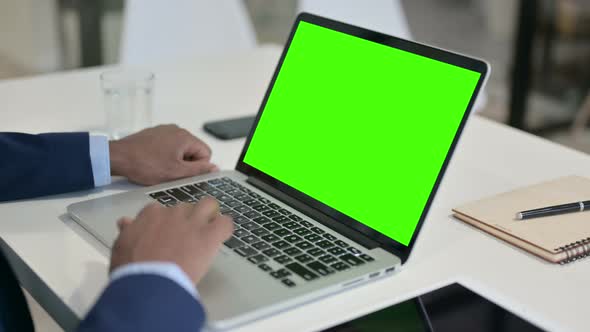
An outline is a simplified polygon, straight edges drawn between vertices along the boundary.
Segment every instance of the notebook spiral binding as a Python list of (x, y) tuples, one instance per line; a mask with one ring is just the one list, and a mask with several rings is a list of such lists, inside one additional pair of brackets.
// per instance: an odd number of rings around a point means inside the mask
[(566, 254), (566, 259), (560, 262), (561, 265), (573, 262), (574, 261), (590, 256), (590, 237), (555, 249)]

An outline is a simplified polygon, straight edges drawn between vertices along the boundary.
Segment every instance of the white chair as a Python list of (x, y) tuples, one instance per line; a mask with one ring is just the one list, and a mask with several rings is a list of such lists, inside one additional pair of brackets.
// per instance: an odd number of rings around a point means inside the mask
[(298, 12), (307, 12), (373, 30), (403, 38), (408, 40), (412, 38), (403, 8), (400, 0), (298, 0)]
[(125, 15), (119, 63), (125, 64), (138, 65), (156, 62), (167, 61), (196, 54), (212, 54), (242, 50), (255, 47), (256, 41), (255, 32), (246, 9), (242, 0), (126, 0)]

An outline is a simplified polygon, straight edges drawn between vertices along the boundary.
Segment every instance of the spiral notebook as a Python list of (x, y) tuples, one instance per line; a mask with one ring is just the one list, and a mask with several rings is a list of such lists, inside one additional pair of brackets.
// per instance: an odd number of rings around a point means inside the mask
[(551, 262), (562, 264), (590, 255), (590, 212), (577, 212), (552, 216), (522, 220), (515, 220), (516, 213), (520, 211), (590, 199), (590, 179), (578, 176), (570, 176), (530, 186), (469, 203), (453, 209), (455, 217), (505, 241)]

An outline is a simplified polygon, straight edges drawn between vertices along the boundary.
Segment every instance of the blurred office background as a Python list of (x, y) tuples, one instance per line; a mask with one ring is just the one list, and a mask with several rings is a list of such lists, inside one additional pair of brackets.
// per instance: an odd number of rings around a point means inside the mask
[[(585, 128), (590, 112), (582, 110), (590, 85), (590, 0), (401, 0), (402, 11), (413, 39), (486, 59), (492, 64), (492, 74), (487, 87), (485, 102), (479, 113), (484, 116), (520, 128), (586, 152), (590, 152), (590, 131)], [(118, 62), (125, 17), (124, 12), (126, 4), (125, 0), (43, 0), (0, 0), (0, 79), (4, 79)], [(253, 25), (258, 43), (284, 43), (294, 18), (302, 3), (314, 1), (280, 0), (242, 0)], [(165, 26), (167, 22), (154, 20), (153, 26)], [(199, 43), (198, 37), (185, 43)], [(373, 1), (361, 1), (366, 6), (370, 6)], [(173, 6), (175, 1), (167, 1), (167, 6)], [(590, 96), (585, 106), (590, 109)]]
[[(585, 152), (590, 152), (590, 131), (587, 125), (590, 115), (590, 0), (401, 0), (390, 16), (394, 27), (415, 40), (483, 58), (492, 64), (492, 73), (485, 92), (486, 98), (478, 112), (483, 116), (530, 132)], [(124, 11), (128, 2), (121, 0), (0, 0), (0, 80), (48, 73), (119, 62), (126, 16)], [(257, 44), (273, 43), (280, 45), (285, 42), (293, 20), (302, 3), (318, 4), (313, 0), (234, 0), (238, 1), (254, 31)], [(144, 20), (146, 30), (166, 29), (170, 22), (151, 18)], [(201, 44), (202, 33), (184, 39), (185, 45)], [(191, 0), (153, 0), (160, 6), (174, 6), (176, 1), (185, 2)], [(356, 0), (364, 6), (387, 2), (387, 0)], [(389, 12), (378, 9), (376, 17), (387, 20)], [(354, 0), (335, 0), (341, 7)], [(193, 0), (211, 5), (218, 0)], [(135, 6), (145, 5), (146, 0), (134, 0)], [(148, 31), (144, 41), (152, 42)], [(9, 105), (4, 105), (2, 113), (8, 111)], [(228, 25), (237, 25), (233, 19)]]

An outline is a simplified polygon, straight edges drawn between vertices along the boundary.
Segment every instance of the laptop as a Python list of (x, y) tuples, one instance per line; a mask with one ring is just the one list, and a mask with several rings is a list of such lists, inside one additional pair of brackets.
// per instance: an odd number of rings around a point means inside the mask
[(233, 217), (236, 233), (225, 243), (207, 275), (197, 286), (208, 315), (208, 327), (213, 330), (223, 330), (382, 278), (393, 276), (408, 259), (475, 100), (487, 77), (488, 66), (484, 61), (305, 13), (298, 16), (235, 169), (181, 180), (73, 204), (67, 207), (70, 216), (105, 245), (111, 247), (118, 234), (115, 222), (120, 216), (135, 216), (144, 205), (154, 201), (169, 207), (184, 202), (194, 203), (207, 196), (215, 197), (220, 203), (222, 213)]

